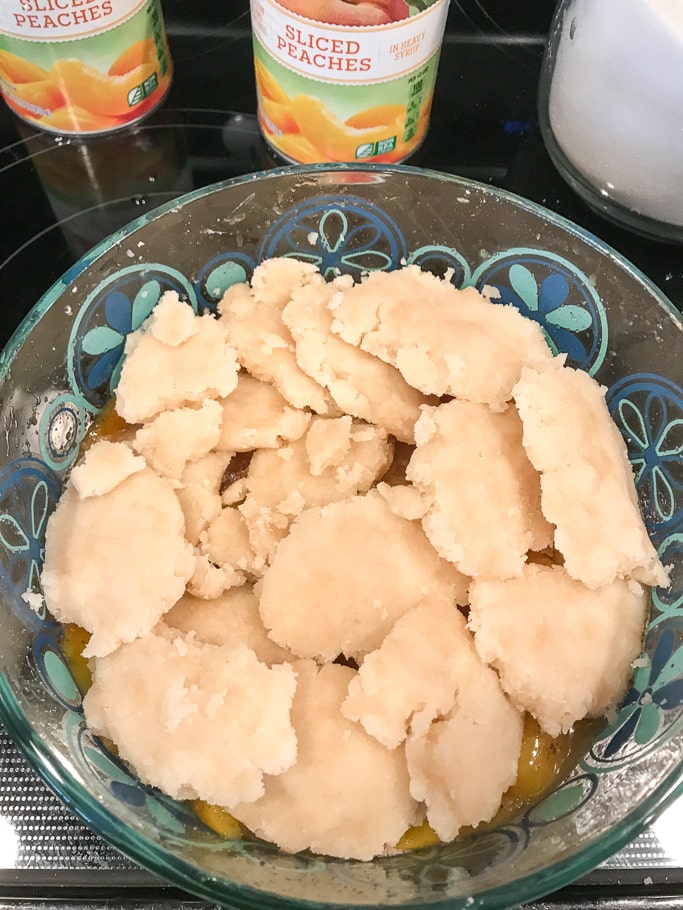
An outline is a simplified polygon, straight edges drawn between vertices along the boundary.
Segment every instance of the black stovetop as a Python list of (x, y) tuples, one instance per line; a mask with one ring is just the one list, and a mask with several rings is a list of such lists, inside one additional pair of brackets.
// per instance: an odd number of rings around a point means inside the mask
[[(61, 140), (20, 123), (0, 102), (0, 195), (4, 225), (0, 240), (0, 348), (35, 302), (88, 248), (141, 213), (180, 194), (223, 179), (279, 165), (261, 139), (256, 121), (248, 0), (189, 2), (185, 0), (165, 0), (164, 9), (175, 68), (174, 84), (164, 105), (135, 129), (89, 142)], [(683, 310), (683, 257), (681, 247), (644, 240), (608, 223), (587, 209), (563, 182), (547, 156), (536, 123), (536, 95), (543, 45), (552, 12), (552, 0), (511, 3), (506, 0), (452, 0), (428, 139), (409, 163), (492, 183), (542, 204), (587, 228), (634, 263)], [(206, 905), (170, 887), (127, 860), (85, 828), (37, 779), (0, 727), (0, 908), (135, 907), (171, 910)], [(533, 907), (683, 907), (683, 800), (679, 800), (654, 826), (588, 876)]]

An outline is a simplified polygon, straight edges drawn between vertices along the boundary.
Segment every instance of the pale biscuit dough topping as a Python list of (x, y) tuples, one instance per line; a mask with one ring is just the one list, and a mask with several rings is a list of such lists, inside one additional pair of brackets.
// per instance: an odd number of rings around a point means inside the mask
[(383, 429), (353, 421), (351, 417), (325, 418), (314, 416), (304, 437), (278, 449), (263, 449), (254, 453), (246, 475), (244, 500), (238, 507), (246, 521), (250, 541), (255, 554), (265, 561), (270, 561), (280, 540), (285, 536), (293, 520), (306, 509), (343, 500), (350, 496), (369, 490), (388, 468), (392, 460), (393, 446)]
[(238, 365), (236, 355), (229, 341), (227, 326), (210, 315), (195, 317), (190, 308), (171, 291), (164, 294), (152, 314), (140, 329), (128, 336), (125, 349), (126, 361), (116, 392), (117, 411), (129, 424), (142, 423), (169, 409), (202, 402), (207, 399), (230, 395), (237, 383)]
[(485, 404), (496, 410), (504, 408), (523, 366), (551, 361), (552, 356), (538, 325), (526, 319), (512, 306), (492, 303), (472, 288), (460, 290), (415, 266), (402, 269), (400, 286), (391, 273), (373, 272), (366, 280), (332, 299), (330, 306), (335, 316), (331, 329), (340, 337), (396, 367), (408, 383), (426, 394), (449, 395)]
[(327, 388), (335, 402), (342, 411), (380, 426), (400, 440), (407, 442), (414, 442), (414, 426), (419, 414), (420, 406), (427, 402), (426, 397), (406, 382), (398, 370), (374, 356), (332, 334), (333, 314), (329, 308), (329, 303), (338, 291), (353, 286), (348, 276), (326, 284), (320, 275), (295, 290), (282, 315), (296, 343), (295, 351), (298, 364), (308, 375)]
[[(53, 616), (58, 620), (78, 623), (92, 633), (87, 651), (89, 656), (105, 656), (119, 646), (151, 631), (163, 614), (181, 597), (194, 570), (195, 562), (191, 546), (185, 539), (183, 514), (171, 483), (146, 466), (142, 471), (131, 474), (106, 493), (79, 498), (74, 486), (69, 486), (49, 520), (42, 583), (46, 601)], [(84, 484), (90, 462), (99, 464), (99, 445), (113, 445), (104, 441), (91, 448), (82, 464), (81, 480)]]
[[(252, 283), (260, 286), (260, 292), (245, 285), (236, 285), (228, 290), (219, 305), (221, 321), (236, 352), (239, 362), (253, 377), (273, 384), (283, 397), (295, 408), (308, 408), (320, 414), (338, 413), (328, 391), (303, 371), (297, 362), (294, 341), (282, 317), (284, 302), (296, 288), (311, 280), (315, 271), (310, 265), (290, 259), (279, 259), (265, 262), (255, 271)], [(264, 294), (262, 288), (269, 273), (275, 290), (269, 294)]]
[(433, 408), (424, 408), (416, 429), (417, 447), (405, 473), (430, 504), (422, 522), (425, 532), (438, 552), (465, 573), (474, 577), (510, 578), (521, 574), (527, 552), (541, 550), (553, 543), (553, 528), (541, 515), (541, 494), (538, 474), (531, 465), (522, 446), (522, 425), (514, 405), (498, 413), (485, 405), (455, 399)]
[(408, 827), (426, 820), (442, 840), (493, 818), (517, 776), (525, 714), (554, 736), (587, 716), (603, 716), (624, 697), (647, 615), (647, 585), (669, 582), (643, 526), (626, 451), (597, 383), (551, 354), (538, 325), (470, 288), (463, 291), (415, 267), (326, 283), (311, 265), (286, 257), (261, 263), (250, 282), (227, 290), (216, 316), (196, 314), (175, 295), (165, 294), (148, 320), (129, 337), (114, 407), (129, 426), (114, 439), (96, 441), (77, 464), (48, 527), (43, 582), (47, 607), (56, 619), (88, 630), (93, 683), (84, 700), (85, 717), (93, 731), (110, 738), (140, 779), (177, 798), (199, 799), (224, 808), (251, 831), (291, 852), (305, 849), (363, 861), (393, 849)]
[[(646, 620), (648, 604), (645, 589), (636, 581), (618, 578), (601, 588), (592, 589), (570, 578), (564, 567), (526, 564), (521, 577), (505, 582), (474, 580), (470, 589), (469, 627), (474, 633), (475, 646), (482, 659), (498, 670), (503, 688), (517, 707), (534, 715), (544, 729), (554, 735), (568, 731), (575, 722), (586, 716), (600, 716), (614, 706), (614, 693), (625, 693), (634, 663), (640, 652), (642, 631)], [(549, 660), (549, 655), (562, 654), (562, 660)], [(567, 642), (576, 643), (577, 647), (567, 647)]]
[(570, 368), (537, 370), (525, 368), (513, 392), (524, 426), (524, 444), (532, 464), (541, 473), (542, 509), (547, 519), (556, 525), (555, 544), (564, 555), (565, 567), (571, 576), (591, 587), (606, 585), (616, 577), (632, 576), (648, 585), (668, 585), (668, 578), (647, 535), (640, 513), (630, 465), (624, 454), (624, 443), (605, 403), (605, 389), (584, 373)]
[(298, 738), (298, 761), (283, 775), (268, 777), (264, 796), (257, 801), (234, 806), (233, 814), (251, 830), (286, 850), (295, 852), (308, 848), (321, 853), (367, 860), (382, 852), (388, 843), (395, 843), (404, 831), (419, 819), (419, 803), (411, 796), (409, 778), (403, 749), (387, 750), (360, 725), (346, 719), (339, 709), (355, 672), (349, 668), (333, 664), (317, 665), (312, 659), (293, 664), (299, 679), (290, 717)]
[(131, 763), (142, 780), (158, 786), (176, 798), (199, 798), (224, 805), (256, 799), (264, 793), (263, 774), (281, 774), (296, 761), (296, 734), (290, 720), (290, 709), (296, 686), (296, 673), (288, 662), (269, 667), (258, 660), (254, 652), (242, 643), (235, 647), (196, 642), (194, 635), (167, 634), (163, 628), (118, 648), (115, 652), (98, 661), (92, 686), (84, 698), (84, 709), (91, 729), (115, 739), (121, 758)]
[(261, 586), (259, 608), (263, 622), (273, 639), (299, 656), (331, 661), (341, 654), (358, 658), (380, 646), (398, 618), (424, 600), (444, 597), (452, 606), (465, 600), (468, 581), (450, 564), (439, 558), (418, 525), (394, 514), (380, 494), (368, 493), (325, 506), (305, 510), (293, 524), (287, 536), (279, 545)]

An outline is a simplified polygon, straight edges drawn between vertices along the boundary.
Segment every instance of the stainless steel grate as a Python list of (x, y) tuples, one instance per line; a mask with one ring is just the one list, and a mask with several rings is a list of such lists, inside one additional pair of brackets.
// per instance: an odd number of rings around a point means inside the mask
[[(0, 726), (0, 871), (29, 869), (48, 870), (97, 870), (106, 871), (137, 870), (137, 866), (109, 845), (78, 820), (45, 785), (18, 751), (4, 730)], [(683, 831), (683, 799), (676, 803), (647, 831), (601, 865), (604, 870), (674, 869), (683, 863), (683, 841), (677, 832)]]

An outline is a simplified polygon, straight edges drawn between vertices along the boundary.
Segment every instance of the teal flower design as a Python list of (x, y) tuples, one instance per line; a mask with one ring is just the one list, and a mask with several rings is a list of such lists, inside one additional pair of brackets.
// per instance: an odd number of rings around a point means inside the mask
[(592, 315), (583, 308), (568, 302), (569, 292), (569, 284), (565, 276), (558, 272), (552, 273), (539, 283), (533, 273), (525, 265), (515, 264), (510, 267), (509, 274), (510, 288), (516, 298), (504, 302), (513, 302), (525, 316), (541, 324), (554, 352), (565, 352), (573, 361), (580, 362), (586, 360), (587, 350), (576, 334), (589, 330), (592, 325)]
[(188, 300), (196, 311), (195, 289), (182, 274), (168, 267), (145, 264), (121, 270), (98, 286), (80, 310), (70, 337), (68, 367), (72, 387), (80, 391), (86, 404), (95, 410), (101, 409), (117, 385), (121, 369), (125, 342), (128, 335), (139, 327), (150, 314), (165, 291), (172, 290)]
[(569, 365), (594, 373), (604, 360), (607, 340), (607, 322), (604, 307), (589, 279), (568, 260), (547, 251), (519, 248), (498, 253), (476, 270), (473, 281), (477, 288), (488, 286), (498, 290), (498, 302), (515, 306), (525, 316), (540, 325), (553, 352), (566, 354)]
[[(58, 478), (44, 463), (34, 457), (20, 459), (7, 465), (5, 471), (0, 473), (0, 584), (7, 592), (14, 610), (32, 627), (43, 623), (46, 615), (42, 597), (40, 573), (44, 556), (45, 531), (49, 515), (59, 495), (60, 485)], [(34, 595), (39, 605), (33, 610), (25, 600), (30, 595)]]
[[(326, 212), (320, 220), (318, 234), (314, 242), (314, 253), (308, 254), (304, 249), (300, 253), (301, 258), (308, 259), (316, 264), (323, 275), (338, 274), (387, 269), (391, 268), (392, 262), (391, 258), (387, 253), (372, 247), (377, 237), (365, 226), (350, 228), (348, 219), (344, 210), (334, 209)], [(354, 247), (358, 239), (362, 240), (360, 246)]]
[(396, 268), (407, 259), (407, 251), (404, 237), (397, 224), (381, 209), (366, 200), (351, 196), (330, 196), (303, 203), (288, 211), (268, 232), (259, 251), (258, 261), (275, 256), (294, 256), (314, 264), (327, 279), (343, 273), (360, 277), (364, 272)]
[(608, 742), (602, 753), (602, 761), (613, 759), (630, 741), (640, 746), (648, 745), (658, 734), (666, 711), (683, 706), (683, 647), (677, 647), (675, 633), (670, 627), (663, 631), (648, 665), (636, 668), (631, 688), (627, 694), (616, 720), (599, 739)]
[(87, 728), (83, 716), (73, 710), (65, 715), (64, 721), (66, 733), (72, 744), (72, 753), (82, 766), (83, 773), (89, 778), (96, 777), (123, 806), (148, 814), (150, 820), (164, 831), (165, 836), (183, 836), (193, 828), (200, 829), (200, 824), (192, 812), (184, 803), (173, 800), (155, 788), (142, 783), (130, 771), (125, 763), (107, 750), (104, 746)]
[(413, 883), (418, 886), (428, 884), (435, 893), (442, 891), (457, 878), (477, 875), (485, 869), (492, 869), (505, 863), (514, 862), (514, 857), (524, 848), (528, 834), (520, 827), (509, 825), (495, 830), (481, 832), (473, 836), (465, 836), (445, 845), (440, 844), (385, 859), (384, 866), (388, 874), (395, 873), (399, 878)]
[(647, 503), (646, 520), (650, 529), (659, 535), (681, 526), (681, 498), (683, 494), (683, 394), (678, 386), (653, 374), (633, 374), (620, 380), (611, 387), (607, 396), (608, 407), (624, 438), (635, 475), (635, 481), (642, 501)]
[(150, 314), (161, 296), (161, 288), (158, 281), (148, 281), (131, 297), (119, 290), (114, 290), (104, 299), (104, 314), (107, 324), (93, 326), (84, 335), (81, 343), (82, 351), (93, 359), (88, 372), (88, 383), (95, 388), (108, 381), (111, 390), (118, 384), (126, 336), (138, 328)]
[[(621, 424), (630, 443), (632, 452), (630, 460), (634, 468), (637, 486), (647, 482), (652, 486), (651, 501), (656, 504), (661, 516), (665, 521), (671, 519), (676, 510), (676, 493), (664, 467), (670, 462), (674, 464), (679, 463), (683, 454), (683, 419), (679, 418), (662, 425), (661, 420), (657, 420), (654, 426), (632, 401), (623, 398), (619, 403), (617, 411)], [(651, 406), (651, 399), (646, 407), (649, 412)]]
[(210, 311), (215, 312), (218, 303), (229, 288), (236, 284), (248, 281), (251, 277), (255, 264), (252, 258), (246, 254), (235, 251), (231, 251), (212, 258), (199, 270), (194, 281), (195, 290), (201, 305)]

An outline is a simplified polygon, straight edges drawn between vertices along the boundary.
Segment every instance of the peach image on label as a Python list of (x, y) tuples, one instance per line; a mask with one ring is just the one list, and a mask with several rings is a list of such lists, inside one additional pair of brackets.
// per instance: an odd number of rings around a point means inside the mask
[(290, 11), (314, 20), (334, 24), (350, 26), (361, 26), (382, 25), (407, 18), (410, 14), (410, 10), (405, 0), (375, 0), (357, 3), (352, 0), (281, 0), (281, 6)]

